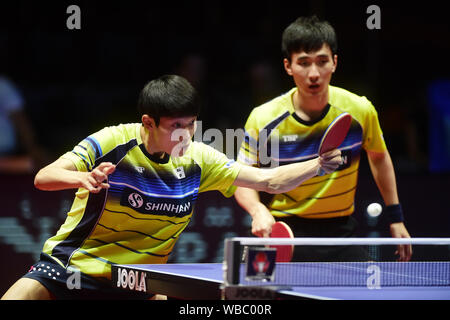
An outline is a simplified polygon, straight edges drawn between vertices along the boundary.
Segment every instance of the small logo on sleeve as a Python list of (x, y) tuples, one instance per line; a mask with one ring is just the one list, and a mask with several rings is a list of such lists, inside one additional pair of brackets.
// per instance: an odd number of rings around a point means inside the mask
[(179, 167), (174, 170), (174, 172), (175, 174), (178, 179), (182, 179), (185, 178), (185, 173), (183, 167)]
[(137, 172), (139, 172), (141, 174), (144, 172), (145, 168), (144, 167), (136, 166), (135, 168)]
[(230, 168), (232, 166), (236, 163), (234, 160), (231, 160), (225, 164), (226, 169), (227, 168)]

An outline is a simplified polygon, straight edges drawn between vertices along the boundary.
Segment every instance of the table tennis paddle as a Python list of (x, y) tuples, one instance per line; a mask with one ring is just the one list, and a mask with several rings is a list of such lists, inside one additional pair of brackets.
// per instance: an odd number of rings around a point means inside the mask
[[(347, 113), (343, 113), (334, 119), (327, 128), (320, 142), (318, 151), (319, 157), (325, 153), (337, 148), (341, 145), (345, 138), (351, 125), (352, 120), (352, 116)], [(326, 173), (320, 168), (318, 172), (319, 177), (320, 176)]]
[[(272, 231), (270, 235), (271, 238), (294, 238), (293, 232), (289, 226), (283, 222), (279, 221), (272, 225)], [(293, 256), (294, 249), (294, 245), (270, 245), (271, 248), (277, 248), (276, 258), (276, 262), (290, 262)]]

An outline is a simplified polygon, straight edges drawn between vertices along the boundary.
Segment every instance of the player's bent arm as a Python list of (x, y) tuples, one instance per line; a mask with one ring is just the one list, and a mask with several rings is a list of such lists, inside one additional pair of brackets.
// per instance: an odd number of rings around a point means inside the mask
[(260, 210), (261, 206), (266, 207), (260, 202), (260, 198), (258, 193), (259, 192), (253, 189), (241, 187), (238, 187), (235, 192), (234, 196), (239, 205), (248, 212), (249, 212), (251, 216), (253, 212), (256, 212)]
[(77, 188), (80, 184), (80, 179), (75, 166), (71, 161), (61, 158), (39, 170), (35, 177), (34, 183), (36, 188), (48, 191), (68, 189), (73, 188)]
[(238, 187), (234, 194), (235, 198), (238, 203), (252, 218), (252, 232), (255, 236), (264, 237), (268, 237), (271, 232), (272, 226), (275, 222), (274, 218), (268, 209), (264, 204), (260, 202), (260, 198), (258, 192), (252, 189), (240, 187)]
[(319, 168), (323, 169), (328, 173), (334, 171), (341, 163), (341, 154), (339, 150), (333, 150), (318, 158), (298, 163), (291, 164), (268, 169), (262, 169), (246, 166), (242, 167), (234, 183), (237, 187), (243, 187), (274, 194), (286, 192), (291, 190), (298, 186), (303, 182), (315, 176)]
[(398, 204), (399, 202), (397, 190), (396, 183), (395, 173), (393, 165), (389, 152), (387, 151), (379, 153), (380, 152), (372, 152), (368, 151), (368, 160), (371, 170), (373, 176), (379, 190), (381, 194), (386, 205)]
[(69, 189), (85, 188), (91, 192), (96, 193), (104, 188), (108, 188), (110, 185), (104, 182), (107, 178), (107, 176), (113, 172), (116, 167), (110, 163), (103, 163), (101, 164), (91, 172), (84, 172), (78, 171), (74, 164), (69, 160), (61, 158), (43, 168), (36, 174), (34, 182), (36, 188), (46, 191), (53, 191)]

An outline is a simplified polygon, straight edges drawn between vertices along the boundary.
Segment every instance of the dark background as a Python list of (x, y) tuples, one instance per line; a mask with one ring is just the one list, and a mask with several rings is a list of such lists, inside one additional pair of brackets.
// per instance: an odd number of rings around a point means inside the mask
[[(442, 2), (428, 1), (424, 2), (306, 1), (165, 1), (3, 1), (0, 5), (0, 72), (14, 82), (26, 101), (26, 111), (35, 130), (36, 138), (54, 159), (70, 149), (86, 136), (108, 125), (139, 121), (136, 109), (137, 95), (146, 82), (163, 74), (176, 73), (187, 77), (201, 93), (204, 101), (201, 117), (203, 128), (242, 128), (252, 108), (290, 89), (294, 84), (283, 70), (280, 43), (283, 29), (299, 16), (314, 14), (329, 21), (335, 28), (338, 35), (338, 68), (331, 83), (367, 97), (377, 108), (385, 138), (396, 168), (399, 193), (407, 219), (407, 227), (413, 237), (450, 237), (450, 211), (447, 204), (450, 193), (450, 176), (448, 170), (431, 166), (433, 154), (432, 149), (437, 145), (450, 153), (450, 133), (436, 141), (432, 132), (450, 112), (448, 91), (440, 92), (448, 114), (440, 116), (433, 113), (430, 90), (436, 84), (450, 82), (450, 30), (447, 11)], [(73, 192), (41, 192), (33, 188), (33, 174), (15, 174), (4, 172), (0, 174), (0, 196), (3, 209), (0, 213), (0, 253), (1, 259), (0, 294), (25, 272), (37, 257), (44, 240), (57, 230), (73, 197)], [(246, 234), (250, 220), (233, 199), (226, 199), (215, 192), (201, 195), (193, 223), (183, 235), (172, 258), (174, 262), (206, 262), (221, 261), (223, 237)], [(368, 220), (364, 210), (370, 202), (382, 202), (368, 168), (367, 161), (363, 157), (357, 195), (355, 216), (361, 223), (361, 234), (367, 236), (388, 236), (386, 222)], [(381, 30), (370, 30), (366, 27), (367, 7), (375, 3), (381, 8)], [(77, 4), (81, 9), (81, 30), (70, 30), (66, 28), (67, 6)]]

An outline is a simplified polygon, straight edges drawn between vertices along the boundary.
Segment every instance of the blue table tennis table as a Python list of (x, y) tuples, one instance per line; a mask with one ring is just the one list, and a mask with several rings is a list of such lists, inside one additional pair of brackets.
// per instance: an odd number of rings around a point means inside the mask
[[(332, 300), (336, 299), (351, 300), (450, 300), (450, 262), (440, 262), (425, 264), (406, 262), (401, 277), (412, 278), (406, 280), (406, 285), (389, 284), (384, 282), (383, 278), (390, 277), (392, 273), (389, 268), (382, 273), (382, 280), (377, 287), (369, 287), (364, 284), (369, 275), (367, 271), (370, 263), (366, 263), (359, 268), (333, 263), (289, 263), (277, 265), (278, 275), (274, 283), (264, 283), (265, 286), (271, 287), (271, 291), (276, 291), (276, 299), (317, 299)], [(148, 292), (163, 294), (173, 298), (202, 300), (217, 299), (223, 298), (224, 272), (222, 263), (191, 263), (193, 264), (125, 265), (112, 265), (113, 284), (131, 290), (144, 290)], [(423, 268), (438, 268), (439, 278), (429, 280), (429, 276), (423, 278), (409, 275), (410, 270), (414, 271)], [(242, 264), (241, 269), (241, 282), (238, 288), (253, 288), (254, 280), (246, 281)], [(307, 285), (295, 285), (298, 281), (293, 278), (307, 274), (313, 281)], [(247, 290), (247, 298), (259, 299), (257, 291)], [(314, 279), (328, 278), (327, 283), (314, 283)], [(346, 279), (344, 286), (339, 283), (343, 275)], [(354, 278), (355, 284), (348, 283), (348, 278)], [(285, 269), (295, 270), (294, 273), (285, 272)], [(433, 269), (429, 273), (433, 278)], [(383, 264), (381, 269), (387, 269)], [(411, 287), (407, 282), (411, 282)]]

